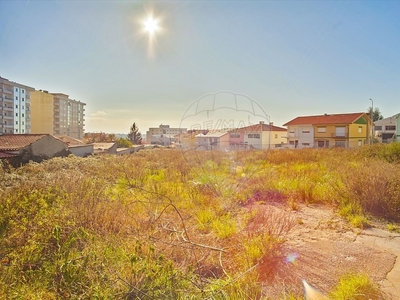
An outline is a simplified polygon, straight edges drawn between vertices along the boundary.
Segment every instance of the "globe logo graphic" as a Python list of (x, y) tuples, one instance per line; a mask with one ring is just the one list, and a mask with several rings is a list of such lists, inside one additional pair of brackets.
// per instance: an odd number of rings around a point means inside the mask
[(250, 163), (251, 152), (264, 148), (263, 144), (268, 143), (262, 139), (262, 127), (270, 123), (270, 118), (262, 107), (257, 102), (246, 95), (223, 91), (202, 96), (189, 105), (182, 117), (179, 128), (186, 128), (188, 132), (180, 137), (180, 148), (185, 159), (197, 176), (194, 184), (198, 185), (219, 197), (229, 197), (240, 191), (246, 183), (258, 172), (259, 168)]

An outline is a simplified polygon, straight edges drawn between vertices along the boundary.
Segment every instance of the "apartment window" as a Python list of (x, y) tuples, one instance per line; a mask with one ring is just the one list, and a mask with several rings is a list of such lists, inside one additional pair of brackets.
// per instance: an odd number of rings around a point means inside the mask
[(25, 125), (24, 122), (25, 121), (22, 121), (22, 125)]
[(16, 121), (16, 125), (18, 125), (18, 121)]
[(24, 101), (24, 98), (22, 98), (22, 101)]
[(24, 129), (22, 129), (22, 133), (24, 133)]
[(25, 92), (25, 90), (22, 90), (23, 95)]
[(382, 130), (382, 126), (375, 126), (375, 130)]
[(294, 145), (295, 144), (294, 141), (289, 141), (289, 142), (290, 145)]
[(385, 130), (396, 130), (396, 126), (394, 125), (386, 125), (385, 128)]
[(18, 133), (18, 129), (15, 129), (15, 132)]
[(15, 116), (18, 117), (18, 113), (16, 113)]
[(362, 140), (358, 140), (358, 145), (359, 147), (362, 146)]
[(18, 100), (18, 96), (16, 96), (16, 100)]
[(304, 129), (303, 128), (302, 133), (310, 133), (310, 130), (308, 129)]
[(277, 139), (278, 138), (278, 134), (275, 134), (275, 139)]
[(310, 146), (310, 143), (308, 142), (303, 142), (302, 145), (305, 146)]
[(22, 117), (24, 117), (24, 113), (22, 113)]
[(230, 138), (240, 138), (240, 133), (230, 133)]
[(362, 126), (358, 126), (358, 133), (362, 133)]
[(15, 108), (18, 109), (18, 105), (17, 104)]
[(326, 133), (326, 127), (317, 127), (317, 132), (320, 133)]
[(248, 134), (248, 138), (251, 138), (260, 139), (260, 134)]

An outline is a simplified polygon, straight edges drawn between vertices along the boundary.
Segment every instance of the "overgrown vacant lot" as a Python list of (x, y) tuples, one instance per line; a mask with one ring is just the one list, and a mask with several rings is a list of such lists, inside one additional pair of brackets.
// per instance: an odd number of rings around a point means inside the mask
[[(279, 270), (290, 272), (290, 266), (295, 264), (296, 256), (286, 256), (283, 251), (288, 234), (296, 226), (302, 226), (290, 213), (301, 205), (322, 204), (335, 210), (348, 221), (350, 226), (362, 228), (368, 226), (369, 216), (379, 217), (396, 229), (400, 216), (400, 143), (385, 146), (379, 145), (353, 150), (338, 149), (225, 152), (182, 151), (169, 149), (145, 150), (130, 156), (118, 157), (112, 156), (54, 159), (38, 164), (32, 163), (17, 169), (0, 168), (0, 298), (9, 299), (254, 299), (266, 299), (264, 288), (280, 278)], [(330, 295), (334, 300), (344, 287), (356, 289), (357, 293), (373, 299), (381, 299), (378, 286), (368, 278), (368, 274), (345, 274)], [(281, 295), (279, 299), (303, 299), (303, 293), (293, 290)]]

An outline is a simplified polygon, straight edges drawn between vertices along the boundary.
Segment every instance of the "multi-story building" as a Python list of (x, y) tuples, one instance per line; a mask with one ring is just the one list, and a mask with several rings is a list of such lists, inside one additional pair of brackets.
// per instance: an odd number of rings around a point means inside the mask
[(10, 81), (7, 79), (0, 77), (0, 134), (26, 134), (31, 133), (30, 128), (30, 92), (35, 90), (34, 88), (14, 82)]
[(75, 100), (69, 99), (69, 95), (61, 93), (50, 93), (47, 91), (35, 91), (31, 93), (31, 113), (32, 133), (48, 133), (54, 135), (64, 135), (78, 139), (82, 139), (84, 136), (84, 109), (85, 103)]
[(373, 123), (367, 114), (363, 113), (348, 113), (344, 114), (328, 114), (313, 116), (304, 116), (295, 118), (282, 126), (287, 126), (288, 140), (288, 148), (305, 148), (316, 147), (320, 148), (331, 147), (343, 147), (347, 148), (358, 147), (372, 142), (372, 129)]
[(397, 139), (396, 138), (396, 134), (398, 126), (397, 124), (400, 113), (390, 117), (386, 118), (374, 122), (374, 137), (380, 142), (384, 143), (388, 143), (392, 142)]
[(149, 144), (164, 144), (164, 138), (163, 140), (164, 135), (169, 135), (167, 136), (174, 135), (179, 135), (187, 132), (187, 128), (170, 128), (170, 125), (162, 125), (162, 124), (158, 126), (160, 127), (150, 128), (146, 133), (146, 143)]
[(286, 145), (287, 141), (286, 129), (280, 127), (274, 126), (272, 122), (265, 124), (262, 121), (258, 124), (252, 125), (235, 129), (230, 131), (230, 148), (233, 149), (271, 149), (280, 148)]

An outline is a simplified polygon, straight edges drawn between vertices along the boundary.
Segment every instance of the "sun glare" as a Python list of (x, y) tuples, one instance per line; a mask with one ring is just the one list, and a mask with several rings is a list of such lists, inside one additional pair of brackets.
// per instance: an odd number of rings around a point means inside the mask
[(150, 17), (146, 18), (148, 19), (144, 22), (144, 30), (150, 34), (151, 35), (153, 35), (155, 31), (159, 30), (158, 21), (154, 19), (154, 18), (150, 16)]

